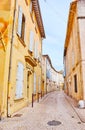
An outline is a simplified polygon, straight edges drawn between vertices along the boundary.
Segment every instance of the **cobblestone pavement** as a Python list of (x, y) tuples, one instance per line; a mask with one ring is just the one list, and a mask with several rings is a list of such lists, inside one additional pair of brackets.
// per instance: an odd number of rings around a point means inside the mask
[[(81, 122), (81, 121), (78, 115), (75, 111), (74, 109), (67, 99), (62, 91), (60, 92), (53, 92), (46, 95), (41, 99), (39, 103), (35, 102), (34, 105), (33, 109), (31, 106), (31, 105), (25, 108), (18, 112), (16, 113), (21, 116), (19, 117), (5, 118), (4, 120), (0, 121), (0, 130), (85, 130), (85, 123)], [(47, 122), (52, 121), (50, 124)], [(59, 125), (58, 122), (55, 121), (59, 121), (60, 123)]]

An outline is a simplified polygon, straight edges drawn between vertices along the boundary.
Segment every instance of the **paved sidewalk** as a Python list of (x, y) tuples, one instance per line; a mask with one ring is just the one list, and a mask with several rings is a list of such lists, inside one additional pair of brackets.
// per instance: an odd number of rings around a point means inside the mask
[(67, 100), (71, 105), (80, 119), (84, 124), (85, 122), (85, 108), (78, 108), (78, 102), (72, 98), (68, 96), (65, 94), (65, 97)]

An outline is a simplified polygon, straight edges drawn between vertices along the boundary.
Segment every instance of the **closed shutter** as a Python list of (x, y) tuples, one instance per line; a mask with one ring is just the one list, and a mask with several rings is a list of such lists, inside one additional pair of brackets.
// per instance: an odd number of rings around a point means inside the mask
[(41, 91), (41, 78), (39, 76), (38, 80), (39, 92)]
[(34, 39), (34, 32), (32, 31), (30, 31), (30, 49), (29, 47), (30, 51), (33, 51), (33, 47)]
[(31, 14), (32, 12), (32, 2), (30, 2), (30, 5), (29, 10)]
[(17, 71), (16, 84), (16, 95), (15, 93), (16, 97), (17, 98), (22, 98), (23, 94), (23, 87), (24, 73), (24, 68), (23, 64), (19, 62), (18, 64)]
[(23, 8), (19, 7), (18, 18), (18, 34), (21, 38), (21, 36), (22, 30), (21, 32), (22, 28), (22, 9)]
[(34, 93), (36, 93), (36, 73), (34, 73)]
[(36, 41), (35, 45), (35, 49), (34, 47), (35, 53), (35, 58), (38, 58), (38, 43)]

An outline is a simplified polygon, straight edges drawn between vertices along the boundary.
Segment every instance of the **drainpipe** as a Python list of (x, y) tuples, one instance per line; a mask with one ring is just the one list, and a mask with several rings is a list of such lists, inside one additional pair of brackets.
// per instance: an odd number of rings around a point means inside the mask
[(7, 95), (7, 117), (11, 117), (10, 111), (9, 106), (10, 108), (10, 95), (11, 81), (11, 76), (12, 62), (12, 58), (13, 48), (13, 44), (14, 32), (14, 28), (15, 18), (16, 4), (16, 0), (13, 1), (15, 1), (14, 6), (13, 17), (12, 30), (12, 34), (10, 43), (11, 43), (10, 47), (10, 51), (9, 64), (9, 69), (8, 78), (8, 82)]

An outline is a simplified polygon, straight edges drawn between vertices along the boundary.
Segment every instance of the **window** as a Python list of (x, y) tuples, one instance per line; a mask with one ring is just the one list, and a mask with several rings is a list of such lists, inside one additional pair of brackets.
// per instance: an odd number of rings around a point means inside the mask
[(50, 74), (50, 70), (47, 69), (46, 76), (46, 77), (50, 79), (51, 75)]
[(64, 56), (64, 69), (63, 76), (65, 79), (66, 75), (66, 56)]
[(23, 88), (24, 74), (24, 67), (22, 63), (20, 62), (19, 61), (17, 68), (16, 82), (16, 91), (15, 96), (17, 99), (22, 98), (23, 94)]
[(36, 41), (34, 51), (34, 57), (37, 58), (38, 58), (38, 43)]
[(40, 52), (38, 52), (38, 59), (41, 64), (42, 58), (42, 56)]
[(39, 75), (38, 81), (39, 93), (41, 90), (41, 79)]
[(25, 17), (23, 13), (22, 12), (22, 8), (20, 6), (19, 8), (18, 21), (18, 33), (19, 37), (21, 37), (24, 42), (25, 29)]
[(25, 36), (25, 17), (23, 13), (22, 18), (22, 28), (21, 33), (21, 37), (23, 40), (24, 42), (25, 38), (24, 40)]
[(75, 91), (77, 94), (77, 75), (74, 75), (74, 83)]
[(32, 0), (30, 3), (29, 9), (32, 22), (34, 23), (34, 20), (33, 11)]
[(30, 45), (29, 50), (32, 51), (33, 51), (34, 38), (34, 32), (32, 31), (30, 31)]
[(30, 7), (29, 8), (31, 14), (32, 12), (32, 0), (30, 3)]
[(22, 9), (23, 8), (19, 7), (18, 18), (18, 34), (21, 38), (21, 33), (22, 21)]
[(34, 93), (36, 93), (36, 73), (34, 73)]

